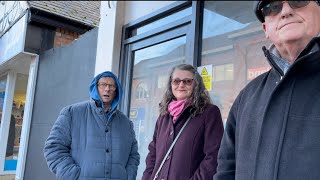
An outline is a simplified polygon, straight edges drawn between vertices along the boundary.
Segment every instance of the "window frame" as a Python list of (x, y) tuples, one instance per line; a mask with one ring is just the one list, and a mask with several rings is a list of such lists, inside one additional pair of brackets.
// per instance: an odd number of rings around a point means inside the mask
[[(122, 100), (119, 105), (119, 109), (127, 115), (130, 113), (130, 107), (131, 91), (133, 72), (134, 59), (131, 52), (167, 41), (184, 36), (186, 36), (187, 41), (186, 44), (186, 62), (196, 67), (201, 63), (201, 59), (202, 29), (201, 24), (202, 24), (204, 3), (199, 1), (178, 1), (147, 15), (140, 18), (123, 26), (122, 31), (121, 52), (120, 53), (119, 79), (123, 87), (125, 93)], [(191, 7), (192, 14), (169, 23), (161, 27), (130, 37), (131, 32), (132, 30), (143, 26), (165, 17), (180, 11), (180, 10)]]
[[(5, 175), (15, 175), (15, 179), (23, 179), (27, 156), (28, 145), (32, 116), (33, 103), (35, 90), (37, 75), (39, 60), (39, 56), (35, 54), (29, 53), (23, 53), (26, 55), (25, 58), (31, 58), (29, 67), (28, 80), (26, 92), (26, 100), (24, 108), (23, 120), (20, 138), (20, 142), (17, 160), (16, 170), (6, 171), (4, 170), (6, 149), (9, 132), (12, 108), (14, 97), (14, 93), (17, 77), (18, 71), (10, 70), (0, 76), (4, 78), (0, 80), (8, 79), (5, 81), (7, 82), (5, 91), (6, 93), (4, 101), (2, 117), (3, 122), (1, 122), (0, 131), (0, 141), (5, 143), (0, 145), (0, 176)], [(1, 125), (4, 121), (7, 125)]]

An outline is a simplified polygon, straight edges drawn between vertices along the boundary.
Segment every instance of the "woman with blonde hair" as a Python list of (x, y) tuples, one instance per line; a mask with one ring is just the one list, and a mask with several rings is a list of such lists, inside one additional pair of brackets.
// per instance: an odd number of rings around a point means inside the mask
[(162, 101), (159, 105), (160, 110), (160, 114), (157, 120), (153, 138), (148, 148), (149, 152), (146, 159), (146, 167), (142, 179), (145, 180), (155, 179), (184, 180), (190, 179), (197, 180), (211, 180), (216, 171), (217, 163), (217, 156), (222, 136), (224, 131), (220, 111), (217, 106), (212, 104), (201, 77), (197, 71), (193, 66), (186, 64), (182, 64), (173, 68), (170, 74), (169, 80), (167, 84), (167, 88)]

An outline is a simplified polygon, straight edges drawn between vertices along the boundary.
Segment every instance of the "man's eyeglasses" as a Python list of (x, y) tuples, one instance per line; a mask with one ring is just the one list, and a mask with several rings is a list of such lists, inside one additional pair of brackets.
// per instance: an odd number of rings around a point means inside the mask
[(183, 85), (191, 86), (193, 82), (193, 79), (189, 79), (187, 78), (182, 80), (178, 79), (174, 79), (171, 81), (172, 85), (177, 85), (175, 86), (180, 85), (181, 82), (183, 82)]
[(109, 90), (114, 91), (115, 91), (117, 87), (116, 86), (112, 84), (102, 83), (98, 83), (98, 87), (101, 89), (105, 89), (107, 86)]
[(261, 9), (264, 16), (274, 16), (280, 13), (283, 7), (283, 3), (286, 2), (287, 2), (292, 9), (294, 9), (301, 8), (306, 6), (311, 2), (309, 1), (271, 1), (270, 3), (266, 5)]

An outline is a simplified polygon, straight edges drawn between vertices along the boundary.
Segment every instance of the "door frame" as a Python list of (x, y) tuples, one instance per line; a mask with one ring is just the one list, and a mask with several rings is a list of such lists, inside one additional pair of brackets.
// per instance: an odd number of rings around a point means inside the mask
[[(196, 67), (200, 62), (201, 52), (200, 54), (199, 48), (201, 48), (201, 43), (202, 37), (201, 29), (202, 9), (203, 3), (196, 1), (179, 1), (167, 6), (137, 20), (129, 23), (123, 26), (122, 40), (119, 71), (119, 78), (124, 90), (123, 101), (120, 102), (119, 107), (120, 111), (129, 116), (130, 108), (131, 90), (134, 59), (134, 51), (145, 48), (165, 42), (179, 37), (186, 36), (186, 46), (185, 53), (186, 63), (191, 64)], [(192, 11), (191, 15), (179, 19), (160, 27), (138, 35), (131, 37), (129, 36), (134, 28), (142, 27), (162, 18), (190, 7), (191, 7)]]

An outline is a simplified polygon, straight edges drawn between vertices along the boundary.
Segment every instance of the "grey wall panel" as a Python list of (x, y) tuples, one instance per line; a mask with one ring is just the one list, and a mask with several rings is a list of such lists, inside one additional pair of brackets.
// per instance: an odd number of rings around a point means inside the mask
[(27, 27), (26, 37), (25, 42), (25, 51), (38, 54), (43, 52), (49, 49), (53, 48), (54, 42), (55, 33), (55, 29), (49, 28), (45, 26), (40, 26), (30, 23), (29, 23)]
[(49, 134), (49, 132), (59, 113), (62, 108), (67, 105), (81, 101), (87, 100), (90, 98), (89, 93), (89, 85), (94, 76), (97, 42), (98, 29), (96, 28), (82, 35), (80, 38), (69, 45), (64, 47), (47, 50), (40, 56), (38, 73), (33, 110), (32, 120), (30, 132), (24, 180), (54, 180), (55, 176), (49, 171), (43, 155), (43, 149), (44, 143)]

